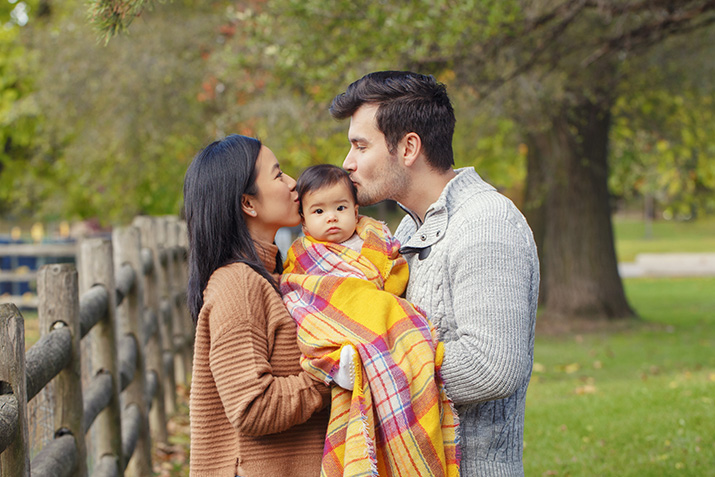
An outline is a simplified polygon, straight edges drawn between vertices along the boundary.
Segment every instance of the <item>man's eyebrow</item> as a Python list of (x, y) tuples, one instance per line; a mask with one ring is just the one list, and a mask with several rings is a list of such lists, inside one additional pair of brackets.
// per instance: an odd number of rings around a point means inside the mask
[(349, 138), (349, 139), (351, 143), (364, 142), (368, 142), (366, 138), (357, 136), (355, 137)]

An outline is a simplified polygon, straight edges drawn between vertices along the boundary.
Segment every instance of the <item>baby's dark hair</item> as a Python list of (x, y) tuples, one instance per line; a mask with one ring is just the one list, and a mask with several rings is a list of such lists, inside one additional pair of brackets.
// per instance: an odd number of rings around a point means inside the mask
[(303, 171), (297, 181), (296, 189), (299, 195), (300, 205), (300, 214), (303, 215), (302, 205), (305, 194), (330, 186), (343, 182), (351, 191), (354, 203), (357, 204), (357, 191), (347, 172), (341, 168), (337, 166), (329, 164), (322, 164), (309, 167)]

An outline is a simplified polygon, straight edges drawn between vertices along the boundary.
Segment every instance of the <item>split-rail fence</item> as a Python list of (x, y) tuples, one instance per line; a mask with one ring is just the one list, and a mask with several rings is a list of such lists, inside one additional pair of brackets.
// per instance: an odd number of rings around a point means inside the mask
[[(0, 304), (0, 476), (152, 476), (151, 441), (167, 443), (167, 417), (176, 412), (176, 385), (186, 385), (190, 372), (193, 338), (193, 329), (185, 306), (186, 260), (186, 225), (175, 217), (142, 217), (136, 217), (131, 226), (116, 228), (110, 238), (91, 238), (80, 241), (77, 246), (76, 264), (47, 264), (37, 273), (39, 340), (25, 352), (24, 318), (14, 304)], [(51, 401), (54, 437), (31, 458), (28, 434), (28, 402), (49, 386), (53, 386)]]

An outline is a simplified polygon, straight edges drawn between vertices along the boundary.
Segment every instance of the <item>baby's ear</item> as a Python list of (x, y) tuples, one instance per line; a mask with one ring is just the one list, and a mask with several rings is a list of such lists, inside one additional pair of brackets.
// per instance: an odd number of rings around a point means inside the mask
[(358, 218), (359, 214), (359, 205), (357, 204), (355, 204), (355, 215), (356, 219)]

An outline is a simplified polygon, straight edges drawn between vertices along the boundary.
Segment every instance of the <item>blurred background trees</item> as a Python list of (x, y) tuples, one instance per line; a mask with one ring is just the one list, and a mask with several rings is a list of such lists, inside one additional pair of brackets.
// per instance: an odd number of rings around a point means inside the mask
[(529, 219), (537, 239), (542, 263), (542, 302), (548, 316), (564, 320), (575, 316), (619, 318), (633, 316), (618, 275), (610, 214), (618, 207), (642, 208), (648, 217), (687, 219), (715, 210), (715, 157), (713, 69), (715, 0), (680, 1), (428, 0), (401, 2), (291, 0), (193, 1), (154, 2), (137, 0), (89, 2), (9, 1), (0, 8), (5, 26), (0, 41), (1, 98), (0, 203), (7, 213), (52, 217), (100, 217), (111, 223), (139, 213), (175, 213), (180, 208), (183, 173), (194, 152), (213, 139), (234, 132), (262, 137), (293, 175), (314, 162), (341, 163), (347, 148), (347, 124), (333, 121), (326, 112), (332, 97), (361, 75), (377, 69), (407, 69), (432, 74), (447, 85), (458, 117), (455, 144), (457, 166), (471, 166), (516, 202)]
[(27, 18), (23, 25), (5, 25), (5, 33), (13, 37), (2, 45), (16, 55), (2, 58), (5, 62), (14, 61), (15, 68), (3, 67), (3, 80), (13, 97), (3, 117), (4, 145), (1, 199), (6, 209), (38, 219), (55, 217), (76, 218), (98, 217), (106, 222), (126, 220), (139, 213), (177, 213), (181, 202), (181, 183), (186, 166), (195, 152), (207, 139), (206, 119), (209, 113), (197, 99), (204, 76), (203, 45), (214, 41), (214, 31), (221, 18), (215, 11), (185, 2), (164, 9), (149, 22), (137, 22), (130, 35), (119, 37), (105, 46), (87, 20), (84, 1), (51, 2), (47, 1), (41, 9), (39, 3), (26, 3)]

